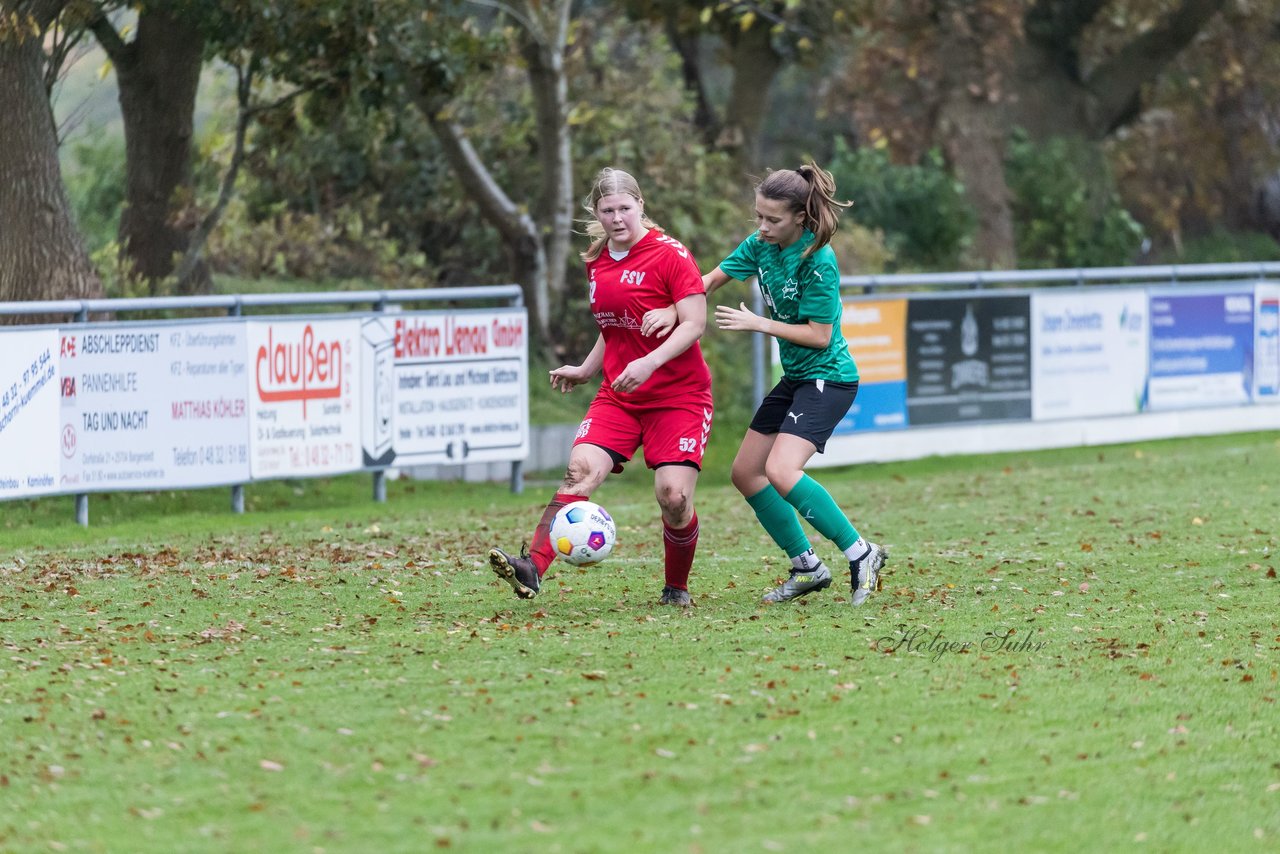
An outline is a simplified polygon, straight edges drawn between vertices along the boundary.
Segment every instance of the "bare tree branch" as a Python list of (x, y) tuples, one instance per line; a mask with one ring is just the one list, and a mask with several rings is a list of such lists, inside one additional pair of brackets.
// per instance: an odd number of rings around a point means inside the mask
[(1091, 131), (1095, 137), (1100, 138), (1122, 124), (1126, 118), (1134, 114), (1134, 103), (1140, 96), (1142, 87), (1154, 79), (1159, 73), (1200, 31), (1207, 22), (1222, 9), (1227, 0), (1183, 0), (1182, 4), (1155, 27), (1136, 38), (1115, 56), (1098, 67), (1084, 83), (1094, 94), (1096, 102)]
[(428, 122), (439, 138), (446, 157), (471, 200), (479, 206), (486, 221), (495, 227), (507, 241), (517, 241), (537, 232), (532, 219), (507, 195), (494, 179), (467, 137), (464, 129), (456, 122), (447, 117), (446, 112), (420, 96), (415, 98)]
[(244, 68), (236, 65), (238, 111), (231, 159), (221, 181), (218, 199), (191, 234), (189, 245), (173, 275), (176, 282), (184, 282), (192, 274), (202, 257), (208, 239), (220, 221), (234, 193), (234, 187), (244, 160), (248, 127), (255, 116), (283, 106), (308, 91), (310, 87), (302, 87), (269, 103), (255, 105), (251, 103), (253, 84), (261, 59), (255, 53)]
[(1025, 16), (1027, 36), (1032, 39), (1055, 39), (1076, 40), (1084, 30), (1096, 17), (1109, 0), (1036, 0)]
[(120, 36), (118, 32), (105, 14), (99, 14), (90, 22), (89, 27), (101, 47), (115, 65), (120, 66), (126, 63), (131, 52), (129, 46)]
[(475, 5), (493, 8), (515, 19), (522, 27), (527, 32), (538, 41), (545, 44), (548, 40), (535, 17), (500, 0), (467, 0)]

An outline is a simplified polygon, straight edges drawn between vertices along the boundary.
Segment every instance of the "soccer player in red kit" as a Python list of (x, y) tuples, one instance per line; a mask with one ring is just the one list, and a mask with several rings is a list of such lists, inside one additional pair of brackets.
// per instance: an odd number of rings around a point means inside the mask
[[(598, 174), (584, 205), (593, 216), (586, 229), (594, 241), (584, 254), (592, 311), (601, 334), (583, 363), (550, 370), (550, 386), (566, 393), (603, 370), (603, 380), (579, 428), (561, 486), (543, 512), (528, 552), (515, 557), (496, 547), (489, 552), (490, 567), (524, 599), (538, 594), (541, 580), (556, 554), (548, 532), (556, 512), (566, 504), (588, 498), (611, 472), (618, 473), (641, 445), (647, 465), (654, 471), (655, 491), (663, 522), (665, 583), (660, 604), (690, 606), (688, 579), (700, 533), (693, 498), (713, 416), (711, 376), (698, 344), (707, 320), (702, 276), (690, 251), (647, 218), (637, 181), (626, 172), (607, 167)], [(650, 309), (675, 305), (677, 326), (662, 338), (641, 334), (641, 320)]]

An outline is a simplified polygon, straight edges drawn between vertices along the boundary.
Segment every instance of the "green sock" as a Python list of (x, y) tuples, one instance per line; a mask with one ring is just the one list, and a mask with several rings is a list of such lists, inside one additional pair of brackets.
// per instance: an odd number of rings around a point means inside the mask
[(746, 499), (763, 527), (776, 544), (784, 550), (789, 557), (795, 557), (809, 550), (810, 544), (792, 506), (780, 495), (772, 485), (768, 485), (762, 490)]
[(806, 474), (802, 474), (801, 478), (785, 497), (785, 501), (789, 504), (822, 535), (831, 540), (843, 551), (848, 548), (859, 539), (859, 534), (825, 488)]

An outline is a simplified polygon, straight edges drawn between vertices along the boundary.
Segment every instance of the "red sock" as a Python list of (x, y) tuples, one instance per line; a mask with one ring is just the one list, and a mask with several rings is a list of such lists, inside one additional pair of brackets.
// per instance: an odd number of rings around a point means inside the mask
[(665, 582), (667, 586), (687, 591), (688, 579), (696, 550), (699, 536), (699, 523), (695, 512), (689, 525), (682, 529), (671, 528), (664, 521), (663, 528), (665, 567)]
[(556, 552), (550, 540), (550, 527), (556, 513), (568, 503), (583, 500), (583, 496), (561, 493), (556, 493), (551, 501), (547, 505), (535, 530), (530, 551), (530, 556), (536, 566), (539, 578), (543, 577), (547, 569), (556, 557)]

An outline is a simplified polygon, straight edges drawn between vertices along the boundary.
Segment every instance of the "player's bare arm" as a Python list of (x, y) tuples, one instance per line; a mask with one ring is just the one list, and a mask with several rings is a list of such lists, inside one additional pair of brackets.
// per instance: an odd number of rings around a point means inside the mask
[(550, 371), (549, 374), (551, 387), (565, 393), (572, 391), (577, 386), (589, 381), (600, 372), (603, 363), (604, 345), (603, 337), (599, 335), (592, 350), (580, 365), (574, 366), (566, 365)]
[(815, 349), (825, 349), (831, 341), (832, 324), (824, 324), (810, 320), (803, 324), (788, 324), (757, 315), (740, 302), (739, 308), (722, 305), (716, 306), (715, 315), (717, 328), (732, 331), (761, 332), (804, 347)]
[(724, 285), (733, 280), (721, 267), (717, 267), (702, 277), (706, 296), (709, 298), (714, 292)]
[(674, 307), (678, 322), (667, 339), (652, 352), (641, 358), (632, 361), (614, 381), (613, 389), (621, 393), (627, 393), (635, 390), (651, 377), (656, 370), (668, 361), (682, 353), (699, 340), (705, 329), (706, 319), (706, 300), (702, 294), (695, 294), (680, 300)]
[[(645, 337), (654, 336), (661, 337), (669, 333), (679, 322), (675, 305), (651, 310), (642, 317), (641, 332)], [(704, 299), (709, 297), (715, 290), (733, 279), (718, 267), (702, 277), (705, 291)]]

